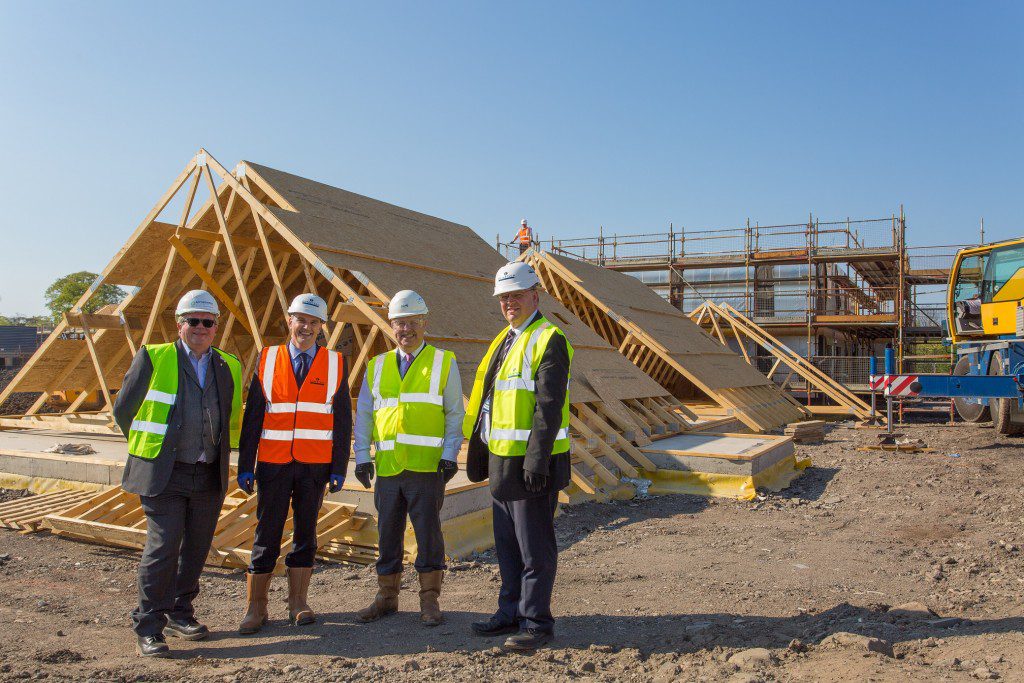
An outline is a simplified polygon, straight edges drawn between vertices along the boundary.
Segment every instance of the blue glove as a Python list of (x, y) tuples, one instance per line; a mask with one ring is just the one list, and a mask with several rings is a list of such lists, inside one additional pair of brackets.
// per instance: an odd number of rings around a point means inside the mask
[(330, 475), (329, 490), (332, 493), (339, 491), (342, 487), (345, 479), (343, 475), (335, 474)]
[(240, 488), (247, 493), (251, 495), (254, 491), (254, 483), (255, 479), (253, 473), (242, 473), (238, 475), (236, 480)]

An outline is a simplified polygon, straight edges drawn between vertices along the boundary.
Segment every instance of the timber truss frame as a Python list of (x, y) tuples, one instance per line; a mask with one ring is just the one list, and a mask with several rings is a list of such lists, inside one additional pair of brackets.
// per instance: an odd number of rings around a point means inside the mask
[[(368, 359), (397, 345), (386, 315), (389, 295), (359, 271), (328, 266), (315, 252), (332, 252), (439, 273), (436, 268), (304, 241), (286, 226), (287, 214), (297, 209), (248, 163), (229, 171), (204, 149), (200, 149), (144, 218), (131, 237), (0, 396), (0, 405), (16, 391), (40, 391), (40, 396), (24, 414), (0, 416), (0, 427), (120, 434), (110, 413), (117, 390), (133, 356), (146, 344), (173, 341), (177, 336), (172, 305), (184, 291), (201, 287), (215, 296), (223, 309), (216, 345), (240, 357), (244, 378), (251, 376), (263, 345), (283, 343), (288, 334), (284, 323), (291, 297), (311, 290), (326, 300), (330, 314), (324, 329), (326, 347), (342, 351), (349, 361), (350, 395), (356, 396)], [(680, 433), (690, 428), (683, 416), (696, 417), (670, 395), (621, 400), (616, 399), (571, 404), (572, 480), (584, 493), (595, 495), (599, 488), (618, 486), (622, 477), (641, 477), (656, 467), (637, 447), (649, 444), (651, 435)], [(131, 286), (132, 292), (115, 307), (90, 314), (82, 311), (93, 294), (102, 283)], [(41, 413), (42, 407), (58, 392), (70, 391), (80, 392), (60, 413)], [(182, 203), (176, 224), (157, 220), (175, 199)], [(98, 410), (82, 410), (88, 396), (99, 394)], [(488, 345), (491, 339), (463, 339), (457, 341)], [(196, 202), (200, 186), (210, 195), (204, 202)], [(445, 339), (427, 334), (429, 340), (443, 344)]]
[(709, 301), (700, 305), (688, 314), (693, 321), (709, 330), (722, 344), (728, 346), (727, 334), (731, 333), (736, 340), (746, 362), (756, 367), (748, 351), (746, 342), (750, 342), (762, 349), (775, 359), (766, 375), (770, 380), (782, 366), (790, 370), (780, 387), (785, 390), (794, 375), (801, 377), (811, 390), (820, 392), (862, 420), (875, 419), (885, 421), (880, 415), (873, 415), (869, 405), (857, 396), (847, 387), (829, 376), (729, 304), (717, 304)]
[[(586, 284), (556, 260), (542, 251), (530, 250), (520, 258), (534, 267), (544, 288), (623, 355), (661, 385), (672, 391), (682, 382), (692, 383), (755, 432), (766, 431), (806, 416), (808, 412), (789, 394), (764, 386), (721, 389), (708, 386), (692, 373), (651, 334), (639, 325), (614, 311), (597, 296), (587, 289)], [(697, 420), (697, 415), (677, 399), (673, 399), (675, 409), (688, 419)]]

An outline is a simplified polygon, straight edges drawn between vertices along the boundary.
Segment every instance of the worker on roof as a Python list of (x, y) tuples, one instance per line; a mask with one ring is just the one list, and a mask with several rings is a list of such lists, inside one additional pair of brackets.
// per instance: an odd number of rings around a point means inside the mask
[(297, 625), (313, 624), (316, 616), (306, 601), (317, 547), (316, 525), (326, 488), (335, 493), (342, 488), (349, 458), (352, 420), (347, 373), (343, 356), (316, 343), (327, 316), (327, 305), (321, 297), (309, 292), (295, 297), (288, 309), (288, 343), (263, 348), (248, 392), (240, 442), (237, 479), (239, 487), (252, 495), (255, 486), (257, 494), (257, 524), (247, 579), (247, 609), (239, 628), (241, 634), (257, 633), (268, 620), (268, 593), (273, 571), (280, 556), (283, 531), (291, 508), (293, 515), (292, 550), (286, 555), (289, 623)]
[(414, 566), (419, 576), (420, 620), (424, 626), (436, 626), (443, 620), (438, 601), (446, 567), (444, 543), (439, 515), (444, 499), (445, 486), (458, 472), (457, 456), (463, 440), (462, 425), (464, 414), (461, 380), (454, 354), (425, 343), (428, 309), (422, 297), (412, 290), (399, 291), (389, 302), (388, 315), (398, 348), (374, 357), (368, 364), (358, 398), (354, 444), (357, 480), (368, 490), (375, 473), (374, 501), (378, 514), (379, 559), (376, 564), (378, 591), (372, 603), (356, 615), (365, 624), (397, 611), (407, 518), (412, 524), (418, 546)]
[(557, 564), (557, 548), (553, 521), (560, 490), (570, 482), (568, 381), (573, 350), (561, 330), (539, 312), (539, 280), (532, 266), (518, 261), (504, 266), (496, 273), (494, 295), (509, 326), (497, 335), (477, 368), (463, 431), (469, 439), (466, 470), (470, 481), (490, 480), (495, 546), (501, 578), (497, 612), (486, 621), (471, 624), (478, 635), (489, 636), (512, 633), (504, 647), (516, 650), (532, 650), (544, 645), (552, 639), (554, 622), (550, 606)]
[(518, 244), (520, 253), (521, 254), (525, 253), (531, 246), (533, 241), (532, 228), (528, 227), (526, 218), (522, 219), (520, 227), (515, 238), (510, 244)]
[(241, 364), (235, 356), (211, 345), (217, 333), (219, 308), (209, 291), (191, 290), (180, 299), (175, 310), (179, 340), (169, 343), (145, 345), (136, 355), (124, 379), (113, 406), (114, 417), (128, 441), (128, 455), (121, 488), (138, 496), (146, 516), (146, 539), (138, 574), (139, 604), (131, 615), (139, 654), (146, 657), (170, 657), (165, 635), (200, 641), (209, 635), (209, 629), (196, 620), (193, 602), (199, 591), (199, 578), (209, 551), (230, 479), (229, 450), (238, 445), (241, 414)]

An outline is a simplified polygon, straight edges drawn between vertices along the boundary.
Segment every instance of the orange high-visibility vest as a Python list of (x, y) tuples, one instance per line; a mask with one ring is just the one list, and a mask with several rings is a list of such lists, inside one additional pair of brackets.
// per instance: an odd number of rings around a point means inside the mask
[(313, 464), (327, 464), (331, 462), (333, 439), (333, 398), (339, 387), (344, 373), (342, 354), (319, 347), (301, 387), (297, 385), (287, 344), (263, 348), (260, 358), (258, 376), (267, 401), (257, 460), (261, 462), (284, 464), (293, 460)]
[(527, 226), (522, 226), (519, 231), (517, 236), (518, 240), (521, 244), (529, 244), (532, 239), (531, 232), (531, 228)]

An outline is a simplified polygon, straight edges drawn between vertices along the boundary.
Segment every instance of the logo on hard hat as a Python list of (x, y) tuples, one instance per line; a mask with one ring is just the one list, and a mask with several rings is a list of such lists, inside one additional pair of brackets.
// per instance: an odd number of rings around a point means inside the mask
[(303, 301), (306, 305), (316, 306), (318, 302), (317, 301), (315, 297), (309, 297)]

